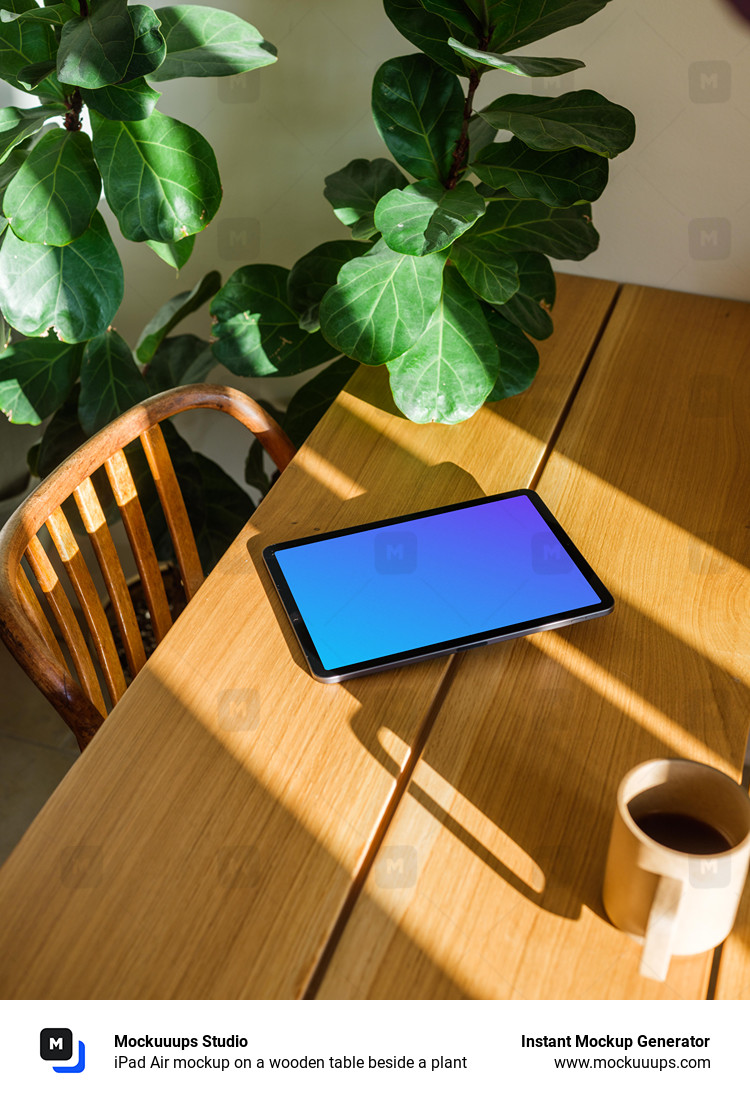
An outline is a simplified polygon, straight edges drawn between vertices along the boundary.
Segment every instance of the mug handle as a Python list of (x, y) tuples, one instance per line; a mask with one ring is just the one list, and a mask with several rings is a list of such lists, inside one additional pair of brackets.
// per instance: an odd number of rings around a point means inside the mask
[(684, 889), (684, 881), (667, 877), (660, 877), (650, 911), (644, 942), (640, 965), (640, 975), (660, 982), (666, 980), (672, 953), (673, 936), (678, 912)]

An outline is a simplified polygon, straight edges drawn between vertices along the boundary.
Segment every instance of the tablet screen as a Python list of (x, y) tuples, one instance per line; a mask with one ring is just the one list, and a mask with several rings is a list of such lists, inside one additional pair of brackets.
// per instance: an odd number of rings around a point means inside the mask
[(602, 586), (546, 509), (547, 521), (529, 492), (518, 492), (437, 511), (270, 548), (324, 671), (340, 669), (485, 636), (489, 639), (502, 631), (564, 616), (600, 605)]

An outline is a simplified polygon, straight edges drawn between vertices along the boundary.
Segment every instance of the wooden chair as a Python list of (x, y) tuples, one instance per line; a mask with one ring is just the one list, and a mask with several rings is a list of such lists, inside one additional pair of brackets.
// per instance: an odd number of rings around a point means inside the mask
[[(135, 483), (123, 447), (140, 438), (157, 490), (175, 552), (186, 600), (193, 598), (204, 577), (192, 528), (159, 422), (178, 412), (199, 407), (221, 410), (243, 423), (257, 438), (281, 471), (294, 455), (294, 446), (278, 425), (255, 401), (237, 390), (217, 385), (202, 384), (174, 388), (131, 408), (83, 444), (36, 488), (13, 514), (0, 533), (0, 634), (15, 658), (69, 725), (83, 751), (103, 721), (108, 709), (89, 646), (60, 579), (38, 535), (45, 525), (82, 611), (111, 705), (116, 705), (126, 689), (125, 676), (105, 610), (62, 505), (72, 495), (94, 551), (110, 599), (131, 676), (135, 676), (147, 660), (129, 589), (92, 477), (103, 466), (139, 572), (157, 644), (173, 624), (161, 574)], [(30, 568), (67, 648), (75, 677), (24, 568), (24, 561)]]

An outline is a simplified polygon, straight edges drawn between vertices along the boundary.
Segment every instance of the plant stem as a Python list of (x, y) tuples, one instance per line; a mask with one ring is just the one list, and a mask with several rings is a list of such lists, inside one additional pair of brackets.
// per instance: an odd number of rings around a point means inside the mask
[(456, 143), (453, 154), (451, 167), (446, 184), (447, 189), (454, 188), (463, 169), (467, 157), (469, 145), (468, 128), (472, 115), (474, 97), (481, 79), (481, 74), (477, 69), (472, 69), (469, 79), (469, 85), (464, 107), (461, 131)]
[(73, 92), (65, 100), (65, 104), (68, 109), (64, 117), (64, 128), (69, 131), (79, 131), (81, 128), (81, 120), (80, 116), (83, 108), (83, 102), (79, 88), (74, 88)]
[(80, 17), (84, 18), (88, 17), (89, 13), (88, 4), (87, 0), (79, 0)]

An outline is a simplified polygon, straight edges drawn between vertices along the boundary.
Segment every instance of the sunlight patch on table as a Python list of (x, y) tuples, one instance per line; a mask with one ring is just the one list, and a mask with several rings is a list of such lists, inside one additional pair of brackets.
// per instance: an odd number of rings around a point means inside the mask
[[(436, 465), (436, 435), (450, 434), (451, 457), (457, 461), (465, 458), (467, 471), (474, 473), (482, 468), (477, 459), (483, 448), (483, 441), (492, 454), (492, 460), (488, 457), (487, 468), (492, 469), (497, 457), (497, 410), (484, 406), (469, 420), (455, 425), (413, 423), (383, 410), (369, 401), (344, 390), (337, 399), (337, 404), (370, 428), (397, 445), (399, 449), (430, 466)], [(509, 456), (509, 462), (519, 462), (519, 456), (540, 456), (544, 445), (541, 439), (503, 417), (502, 451)], [(499, 491), (487, 487), (487, 492)], [(515, 484), (506, 488), (518, 488)]]
[[(504, 915), (513, 923), (521, 917), (519, 903), (525, 904), (522, 894), (509, 889), (480, 853), (472, 863), (479, 875), (467, 872), (465, 843), (450, 830), (450, 824), (419, 804), (419, 794), (412, 783), (393, 826), (387, 834), (364, 886), (360, 912), (367, 914), (367, 903), (373, 904), (382, 933), (373, 944), (371, 966), (381, 968), (388, 953), (388, 926), (383, 920), (393, 923), (440, 970), (469, 997), (510, 997), (523, 995), (510, 983), (515, 963), (509, 962), (502, 927)], [(482, 840), (492, 843), (495, 855), (542, 886), (544, 875), (534, 862), (506, 834), (477, 811), (429, 766), (419, 763), (420, 777), (433, 798), (451, 801), (450, 816), (466, 829), (476, 829)], [(491, 929), (500, 954), (488, 964), (486, 939)], [(409, 823), (407, 834), (398, 827), (401, 813)], [(354, 924), (351, 929), (361, 934), (361, 925)], [(345, 935), (342, 948), (349, 951)], [(472, 905), (467, 890), (477, 902)]]
[(680, 756), (689, 752), (692, 756), (723, 770), (727, 764), (721, 755), (711, 750), (700, 740), (657, 708), (602, 666), (584, 654), (557, 632), (549, 631), (528, 637), (529, 641), (547, 656), (556, 661), (567, 671), (575, 676), (630, 719), (640, 725)]
[(298, 451), (293, 460), (294, 464), (325, 488), (329, 492), (344, 500), (363, 495), (365, 491), (364, 487), (306, 444)]
[(531, 890), (541, 896), (545, 889), (546, 879), (541, 867), (509, 835), (422, 758), (417, 766), (410, 790), (413, 796), (420, 801), (420, 791), (436, 804), (445, 816), (440, 823), (441, 830), (447, 829), (461, 842), (468, 845), (482, 862), (496, 861)]
[[(750, 653), (747, 646), (747, 623), (750, 619), (750, 570), (739, 561), (713, 546), (707, 530), (697, 535), (669, 520), (556, 450), (540, 481), (539, 492), (610, 590), (654, 622), (718, 666), (750, 684)], [(746, 534), (740, 529), (731, 532), (721, 529), (715, 537), (731, 537), (739, 543)]]

